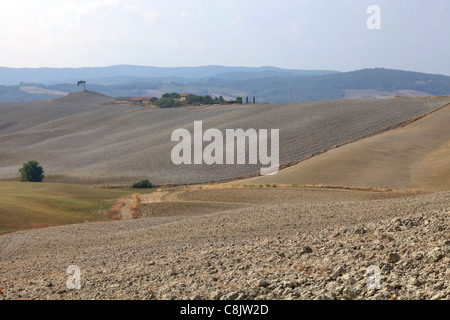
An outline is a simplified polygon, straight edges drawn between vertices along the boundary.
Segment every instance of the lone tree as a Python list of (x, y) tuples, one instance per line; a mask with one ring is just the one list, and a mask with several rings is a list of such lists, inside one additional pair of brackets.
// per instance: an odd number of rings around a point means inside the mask
[(78, 81), (77, 86), (83, 85), (84, 87), (84, 91), (86, 91), (86, 81), (80, 80), (82, 81)]
[(44, 171), (37, 161), (31, 160), (24, 164), (22, 168), (19, 171), (21, 175), (21, 182), (41, 182), (44, 178)]

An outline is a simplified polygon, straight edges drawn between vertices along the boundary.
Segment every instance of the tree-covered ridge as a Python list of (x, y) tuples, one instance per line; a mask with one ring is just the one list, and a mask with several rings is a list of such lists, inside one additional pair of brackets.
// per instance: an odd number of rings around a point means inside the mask
[(239, 102), (242, 103), (242, 97), (239, 97), (235, 100), (226, 101), (221, 94), (218, 98), (216, 95), (213, 99), (210, 95), (201, 96), (192, 94), (165, 93), (159, 100), (153, 104), (161, 108), (165, 108), (185, 106), (199, 106), (203, 105), (224, 104), (234, 104)]
[[(192, 93), (196, 98), (195, 103), (209, 104), (208, 95), (213, 99), (221, 96), (235, 99), (239, 97), (249, 97), (251, 102), (253, 96), (257, 97), (257, 102), (270, 103), (278, 103), (294, 101), (308, 101), (334, 99), (339, 99), (345, 96), (344, 90), (355, 89), (372, 89), (396, 93), (395, 90), (414, 90), (437, 96), (444, 95), (450, 95), (450, 77), (446, 76), (396, 70), (380, 69), (366, 69), (351, 72), (320, 75), (299, 75), (288, 73), (282, 75), (260, 78), (255, 74), (255, 78), (240, 77), (240, 73), (235, 73), (233, 77), (216, 76), (200, 80), (180, 79), (157, 81), (149, 79), (143, 79), (137, 82), (127, 82), (120, 84), (101, 85), (89, 82), (89, 90), (96, 91), (112, 97), (135, 96), (155, 96), (160, 97), (167, 92), (185, 92)], [(44, 89), (70, 93), (81, 90), (74, 84), (64, 84), (46, 85), (35, 83), (23, 84), (19, 86), (0, 86), (0, 102), (45, 100), (53, 98), (51, 94), (31, 94), (21, 90), (21, 86), (35, 86)], [(207, 98), (203, 103), (199, 97)]]

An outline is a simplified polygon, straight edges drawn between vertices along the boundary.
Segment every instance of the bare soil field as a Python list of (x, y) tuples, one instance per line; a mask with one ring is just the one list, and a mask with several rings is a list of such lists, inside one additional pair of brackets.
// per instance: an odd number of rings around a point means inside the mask
[[(389, 299), (450, 300), (450, 189), (443, 175), (448, 168), (448, 105), (414, 123), (409, 120), (450, 102), (450, 98), (351, 100), (275, 105), (253, 105), (242, 107), (216, 107), (164, 110), (100, 105), (108, 98), (89, 93), (81, 93), (86, 104), (80, 108), (80, 95), (70, 95), (60, 100), (67, 115), (60, 119), (57, 134), (49, 132), (50, 119), (41, 114), (27, 118), (29, 126), (16, 122), (11, 114), (23, 116), (32, 112), (31, 107), (51, 113), (48, 103), (0, 106), (7, 116), (0, 120), (1, 147), (0, 176), (12, 179), (19, 163), (37, 154), (50, 179), (66, 181), (75, 179), (82, 183), (125, 183), (147, 177), (154, 182), (188, 183), (225, 180), (259, 171), (249, 166), (211, 167), (198, 166), (172, 167), (164, 156), (171, 153), (170, 134), (174, 128), (192, 128), (193, 121), (203, 119), (209, 128), (280, 128), (281, 161), (297, 161), (329, 149), (333, 150), (282, 171), (278, 175), (225, 183), (162, 188), (152, 193), (121, 200), (119, 215), (125, 220), (70, 225), (16, 232), (0, 236), (0, 299), (141, 299), (176, 300), (208, 299), (217, 300), (314, 299), (327, 300)], [(67, 287), (67, 267), (77, 265), (81, 271), (81, 288), (75, 291)], [(335, 153), (343, 159), (322, 162), (296, 175), (298, 168)], [(379, 270), (379, 286), (371, 289), (367, 284), (369, 267)], [(354, 143), (349, 143), (393, 128), (398, 128)], [(310, 184), (302, 179), (309, 174), (312, 180)], [(301, 185), (321, 183), (322, 187)], [(321, 180), (329, 176), (335, 180)]]
[(33, 94), (52, 94), (56, 96), (64, 96), (70, 94), (67, 92), (59, 91), (41, 88), (34, 86), (21, 86), (20, 89), (22, 91)]
[(231, 203), (243, 203), (266, 204), (293, 202), (312, 202), (335, 201), (356, 201), (379, 200), (391, 198), (400, 197), (411, 194), (406, 192), (392, 192), (386, 191), (384, 192), (370, 191), (361, 192), (353, 190), (337, 189), (331, 189), (291, 187), (263, 188), (254, 187), (252, 188), (210, 189), (193, 190), (179, 193), (177, 197), (179, 200), (190, 201), (218, 202)]
[(413, 90), (397, 90), (393, 92), (379, 90), (373, 89), (347, 89), (349, 90), (344, 90), (345, 94), (344, 99), (353, 99), (360, 98), (358, 99), (377, 98), (383, 98), (404, 97), (432, 97), (429, 93)]
[[(448, 266), (450, 255), (449, 229), (450, 209), (450, 193), (407, 195), (384, 199), (369, 200), (373, 195), (364, 191), (345, 191), (367, 200), (337, 200), (335, 190), (319, 190), (325, 197), (325, 201), (301, 201), (249, 206), (231, 210), (224, 208), (191, 215), (182, 215), (184, 203), (174, 203), (180, 206), (178, 215), (169, 214), (133, 220), (74, 225), (27, 231), (0, 236), (1, 299), (224, 299), (228, 300), (243, 299), (390, 299), (394, 295), (399, 299), (449, 299), (450, 277)], [(81, 290), (69, 290), (66, 286), (67, 278), (66, 269), (71, 265), (77, 265), (82, 271)], [(380, 267), (380, 288), (372, 290), (367, 287), (367, 270), (370, 265)], [(251, 193), (262, 200), (261, 190), (251, 189)], [(195, 192), (186, 198), (198, 199), (199, 195)], [(330, 191), (332, 195), (329, 202), (325, 193)], [(281, 195), (283, 188), (274, 191)]]
[(450, 125), (450, 104), (406, 126), (349, 144), (303, 162), (280, 172), (275, 176), (260, 177), (242, 181), (245, 184), (265, 184), (269, 183), (318, 185), (376, 187), (438, 191), (450, 190)]
[[(416, 195), (419, 193), (395, 191), (364, 191), (337, 189), (305, 188), (296, 187), (258, 188), (244, 188), (230, 187), (226, 185), (210, 185), (207, 187), (180, 187), (170, 191), (162, 191), (146, 195), (141, 195), (141, 201), (139, 207), (139, 218), (201, 215), (210, 214), (233, 209), (256, 207), (273, 204), (297, 203), (319, 203), (337, 201), (362, 201), (390, 199), (412, 195)], [(158, 194), (162, 194), (161, 198)]]
[(204, 129), (217, 128), (223, 132), (227, 129), (280, 129), (280, 160), (282, 164), (296, 162), (338, 146), (396, 127), (401, 123), (449, 102), (450, 98), (402, 98), (366, 100), (359, 99), (267, 105), (263, 104), (240, 106), (216, 106), (197, 108), (150, 109), (134, 106), (103, 105), (112, 99), (90, 91), (77, 93), (52, 101), (0, 104), (0, 179), (13, 180), (18, 176), (18, 170), (23, 163), (31, 159), (38, 160), (46, 172), (46, 181), (91, 184), (128, 184), (147, 179), (157, 184), (170, 184), (207, 183), (251, 176), (259, 173), (260, 165), (174, 165), (171, 160), (171, 150), (177, 144), (171, 141), (171, 134), (175, 129), (184, 128), (193, 132), (193, 122), (202, 120)]

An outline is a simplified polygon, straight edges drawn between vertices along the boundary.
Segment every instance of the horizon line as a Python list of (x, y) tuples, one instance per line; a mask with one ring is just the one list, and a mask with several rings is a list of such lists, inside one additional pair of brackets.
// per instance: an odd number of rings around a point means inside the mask
[(45, 66), (41, 67), (16, 67), (0, 66), (0, 69), (23, 70), (53, 69), (58, 70), (69, 69), (67, 70), (88, 69), (102, 69), (118, 67), (133, 67), (148, 68), (171, 69), (191, 69), (211, 67), (238, 68), (258, 69), (267, 68), (272, 68), (290, 71), (320, 71), (342, 73), (346, 73), (364, 70), (379, 69), (398, 71), (412, 72), (419, 73), (435, 75), (450, 76), (443, 73), (439, 73), (406, 69), (393, 68), (376, 66), (365, 67), (356, 69), (348, 70), (341, 70), (329, 69), (325, 68), (313, 69), (304, 69), (284, 67), (280, 67), (271, 65), (255, 66), (231, 65), (225, 65), (213, 64), (209, 65), (187, 66), (158, 66), (134, 64), (115, 64), (117, 65), (97, 66), (75, 67), (49, 67)]

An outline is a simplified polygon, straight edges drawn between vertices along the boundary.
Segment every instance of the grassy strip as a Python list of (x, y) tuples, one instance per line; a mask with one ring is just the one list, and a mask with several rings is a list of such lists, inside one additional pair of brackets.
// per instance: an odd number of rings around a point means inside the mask
[(103, 189), (77, 185), (50, 183), (34, 183), (0, 182), (0, 234), (21, 230), (69, 224), (109, 220), (107, 210), (111, 207), (113, 199), (129, 196), (136, 193), (151, 193), (154, 189)]

